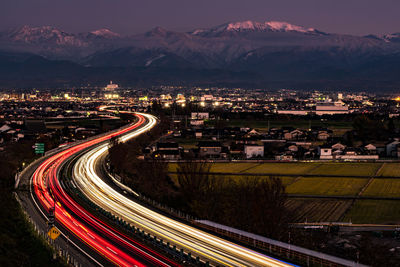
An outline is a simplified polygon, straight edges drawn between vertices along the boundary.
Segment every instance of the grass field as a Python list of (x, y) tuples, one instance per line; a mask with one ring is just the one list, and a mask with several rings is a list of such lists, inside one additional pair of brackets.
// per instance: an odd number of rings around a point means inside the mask
[(305, 177), (307, 178), (302, 178), (293, 183), (286, 188), (286, 192), (289, 194), (319, 195), (330, 195), (349, 196), (353, 196), (358, 194), (363, 186), (368, 182), (368, 178), (346, 178), (324, 177), (313, 177), (309, 178)]
[[(310, 163), (259, 163), (253, 162), (238, 163), (233, 162), (229, 163), (213, 163), (211, 169), (212, 172), (228, 173), (245, 173), (266, 174), (289, 175), (313, 175), (317, 176), (322, 175), (345, 176), (373, 176), (379, 169), (382, 165), (382, 163)], [(397, 167), (394, 165), (385, 165), (380, 174), (384, 170), (386, 174), (390, 172), (393, 176), (400, 175), (400, 170), (393, 170)], [(170, 166), (170, 171), (176, 171), (176, 164), (172, 163)]]
[(285, 205), (288, 209), (293, 215), (292, 222), (332, 222), (339, 221), (344, 212), (349, 208), (351, 204), (351, 200), (332, 200), (310, 199), (290, 199), (286, 201)]
[(307, 173), (312, 169), (319, 165), (319, 163), (267, 163), (263, 163), (257, 165), (253, 168), (247, 170), (246, 173), (268, 173), (284, 175), (299, 175)]
[(354, 223), (366, 223), (389, 224), (400, 224), (400, 202), (393, 200), (357, 200), (353, 206), (343, 219), (344, 223), (350, 221)]
[[(242, 176), (238, 175), (232, 176), (220, 175), (216, 175), (215, 174), (214, 179), (228, 179), (237, 183), (243, 182), (246, 176)], [(287, 186), (294, 182), (296, 179), (296, 177), (288, 177), (282, 176), (284, 177), (279, 177), (284, 185)], [(176, 186), (179, 186), (177, 174), (170, 174), (170, 177)], [(256, 177), (261, 180), (265, 179), (269, 179), (269, 177), (265, 177), (259, 176), (261, 177)]]
[[(211, 172), (234, 173), (239, 173), (248, 168), (250, 168), (258, 165), (260, 164), (255, 162), (253, 163), (216, 163), (212, 164), (211, 168)], [(174, 172), (177, 170), (177, 165), (176, 163), (172, 163), (170, 164), (169, 165), (169, 171)]]
[(400, 163), (385, 163), (380, 171), (378, 175), (381, 176), (398, 177), (400, 177)]
[(382, 166), (382, 163), (323, 163), (311, 170), (308, 174), (319, 175), (333, 175), (354, 176), (371, 176), (375, 175), (376, 171)]
[[(375, 178), (372, 182), (367, 188), (363, 194), (363, 196), (373, 196), (392, 197), (400, 197), (400, 179), (391, 179)], [(400, 205), (400, 200), (398, 204)]]

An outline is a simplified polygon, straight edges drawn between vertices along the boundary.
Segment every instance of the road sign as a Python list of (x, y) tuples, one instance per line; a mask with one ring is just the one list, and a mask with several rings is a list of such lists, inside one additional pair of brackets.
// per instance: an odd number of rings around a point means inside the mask
[(43, 154), (45, 151), (45, 147), (44, 143), (35, 143), (34, 147), (35, 149), (35, 153), (38, 154)]
[(54, 225), (48, 232), (49, 237), (54, 240), (57, 239), (60, 234), (60, 232)]

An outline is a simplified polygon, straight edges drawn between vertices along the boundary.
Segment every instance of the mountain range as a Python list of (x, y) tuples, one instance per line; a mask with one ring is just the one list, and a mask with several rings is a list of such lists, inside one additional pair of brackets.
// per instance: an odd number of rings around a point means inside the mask
[(103, 83), (110, 79), (120, 80), (128, 85), (153, 85), (159, 83), (199, 84), (236, 86), (241, 85), (252, 87), (299, 87), (340, 88), (396, 90), (400, 88), (400, 34), (356, 36), (323, 32), (313, 28), (307, 28), (283, 22), (272, 21), (262, 22), (245, 21), (227, 23), (214, 27), (186, 32), (171, 31), (158, 27), (144, 33), (124, 36), (106, 29), (102, 29), (83, 33), (69, 33), (50, 26), (38, 27), (25, 26), (0, 32), (0, 86), (49, 86), (80, 85), (84, 83)]

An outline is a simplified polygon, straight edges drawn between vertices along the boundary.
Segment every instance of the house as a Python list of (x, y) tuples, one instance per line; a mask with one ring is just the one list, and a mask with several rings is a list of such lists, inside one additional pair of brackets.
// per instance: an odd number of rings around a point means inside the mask
[(195, 134), (195, 138), (197, 139), (201, 139), (203, 135), (204, 134), (200, 131), (196, 131)]
[(180, 159), (180, 149), (178, 143), (174, 142), (158, 142), (156, 145), (156, 151), (153, 153), (154, 157), (159, 157), (163, 159), (169, 159), (167, 160), (176, 159)]
[(320, 159), (326, 160), (331, 159), (333, 159), (332, 152), (332, 148), (328, 146), (321, 146), (320, 148), (319, 146), (319, 151)]
[(303, 136), (304, 134), (303, 132), (297, 129), (294, 130), (289, 132), (284, 133), (284, 139), (289, 140), (294, 140), (299, 138)]
[(209, 113), (207, 112), (192, 112), (191, 115), (191, 119), (194, 120), (200, 120), (209, 119)]
[(331, 146), (332, 150), (339, 150), (344, 151), (346, 147), (346, 146), (340, 143), (337, 143)]
[(204, 121), (202, 120), (191, 120), (190, 123), (190, 125), (195, 126), (200, 126), (204, 125)]
[(275, 160), (284, 161), (291, 161), (293, 160), (293, 156), (290, 154), (282, 153), (284, 154), (280, 154), (275, 156)]
[(288, 148), (289, 151), (293, 152), (297, 152), (299, 150), (298, 147), (299, 146), (294, 145), (290, 145)]
[(365, 145), (364, 147), (366, 150), (371, 152), (374, 151), (376, 152), (377, 149), (376, 146), (375, 146), (372, 144), (367, 144), (369, 145)]
[(264, 146), (262, 145), (245, 145), (244, 148), (244, 152), (246, 156), (247, 159), (252, 158), (260, 157), (264, 157)]
[(331, 135), (327, 132), (325, 131), (320, 131), (317, 136), (317, 139), (320, 140), (324, 141), (330, 138)]
[(0, 132), (6, 132), (12, 129), (11, 127), (6, 124), (4, 124), (4, 125), (0, 127)]
[(397, 149), (400, 143), (399, 139), (396, 138), (391, 142), (387, 144), (386, 145), (386, 156), (392, 157), (396, 157), (397, 155)]
[(241, 143), (231, 142), (230, 146), (230, 155), (232, 159), (243, 159), (245, 157), (244, 150), (244, 145)]
[(200, 141), (198, 144), (198, 156), (201, 158), (224, 158), (228, 157), (226, 151), (223, 151), (223, 147), (222, 144), (218, 141)]

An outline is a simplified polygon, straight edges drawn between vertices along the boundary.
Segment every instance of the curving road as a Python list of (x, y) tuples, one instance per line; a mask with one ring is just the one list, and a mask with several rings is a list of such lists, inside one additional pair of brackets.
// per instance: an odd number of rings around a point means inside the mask
[[(100, 207), (106, 210), (152, 235), (174, 244), (178, 247), (190, 252), (194, 255), (198, 256), (211, 262), (216, 265), (233, 266), (294, 266), (294, 265), (281, 261), (228, 241), (175, 220), (160, 214), (132, 200), (120, 193), (104, 182), (99, 171), (99, 165), (103, 164), (104, 157), (108, 151), (108, 147), (107, 143), (98, 143), (98, 144), (80, 156), (73, 168), (73, 173), (72, 178), (78, 189), (91, 201)], [(120, 140), (124, 142), (152, 128), (156, 123), (155, 117), (151, 115), (136, 113), (137, 117), (146, 121), (146, 125), (139, 129), (121, 134)], [(107, 253), (107, 249), (102, 249)]]
[(47, 158), (38, 166), (32, 176), (30, 188), (32, 199), (44, 218), (47, 218), (50, 209), (55, 208), (56, 223), (59, 227), (64, 235), (72, 235), (84, 248), (90, 248), (89, 253), (79, 248), (86, 255), (97, 265), (103, 265), (90, 255), (96, 254), (99, 255), (113, 265), (126, 266), (177, 266), (177, 264), (164, 256), (144, 246), (92, 215), (69, 196), (64, 187), (60, 181), (60, 171), (63, 166), (85, 151), (107, 144), (109, 139), (115, 136), (129, 136), (136, 135), (149, 127), (145, 117), (141, 115), (137, 115), (139, 121), (124, 128), (83, 143), (70, 147)]

